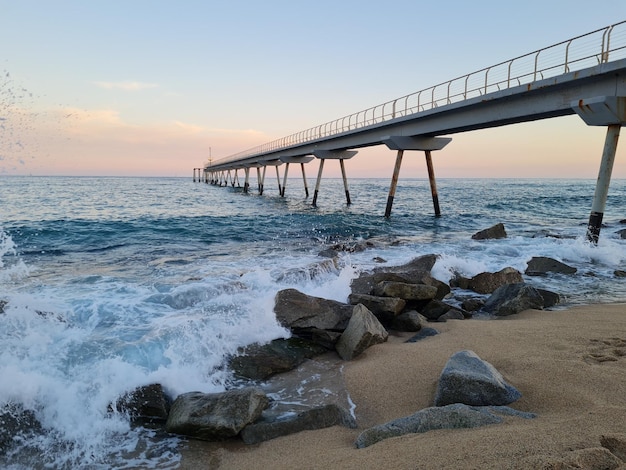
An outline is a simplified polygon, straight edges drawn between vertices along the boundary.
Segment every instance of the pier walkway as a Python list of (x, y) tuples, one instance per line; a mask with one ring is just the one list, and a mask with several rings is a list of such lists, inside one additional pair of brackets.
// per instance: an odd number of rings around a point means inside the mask
[[(280, 195), (284, 197), (290, 163), (300, 163), (306, 196), (309, 196), (304, 165), (318, 158), (319, 166), (312, 204), (316, 206), (325, 160), (338, 160), (341, 168), (347, 203), (351, 203), (344, 161), (353, 157), (363, 147), (385, 145), (397, 153), (385, 213), (386, 218), (390, 216), (404, 152), (409, 150), (424, 151), (435, 213), (440, 216), (440, 211), (431, 152), (440, 150), (452, 140), (449, 135), (457, 133), (568, 115), (577, 114), (589, 125), (608, 127), (589, 223), (588, 239), (597, 242), (601, 226), (620, 129), (626, 122), (626, 20), (606, 27), (375, 106), (206, 164), (203, 168), (194, 168), (194, 179), (221, 186), (240, 184), (238, 170), (245, 173), (244, 191), (249, 192), (250, 169), (256, 168), (258, 191), (262, 195), (267, 167), (275, 167)], [(281, 185), (279, 167), (285, 164)]]

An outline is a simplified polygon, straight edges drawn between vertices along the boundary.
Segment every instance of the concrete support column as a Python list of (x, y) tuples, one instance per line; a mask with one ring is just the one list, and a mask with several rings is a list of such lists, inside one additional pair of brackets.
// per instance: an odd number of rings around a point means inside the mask
[(320, 163), (318, 173), (317, 179), (314, 191), (314, 194), (312, 202), (312, 206), (316, 207), (316, 203), (318, 195), (324, 164), (325, 159), (320, 159)]
[(250, 169), (251, 168), (248, 167), (244, 168), (245, 176), (244, 189), (244, 193), (248, 193), (249, 185), (249, 175)]
[(316, 158), (320, 159), (320, 166), (312, 203), (314, 207), (316, 204), (322, 173), (324, 160), (331, 159), (339, 160), (346, 196), (347, 204), (350, 205), (351, 203), (348, 187), (344, 163), (344, 160), (352, 158), (358, 152), (353, 150), (339, 149), (341, 150), (315, 150), (313, 153)]
[(438, 198), (436, 183), (432, 161), (431, 152), (430, 150), (426, 150), (425, 155), (428, 173), (431, 192), (433, 203), (434, 208), (435, 216), (439, 217), (441, 215)]
[(587, 239), (596, 244), (598, 243), (600, 231), (605, 209), (610, 181), (621, 127), (620, 123), (607, 126), (607, 132), (595, 191), (587, 231)]
[(258, 166), (256, 167), (257, 179), (257, 189), (260, 194), (261, 192), (261, 177), (260, 166)]
[(305, 197), (307, 198), (309, 197), (309, 193), (307, 181), (305, 171), (304, 163), (300, 163), (301, 167), (302, 174), (305, 192)]
[(304, 182), (306, 197), (308, 197), (308, 190), (305, 173), (304, 172), (304, 164), (312, 161), (314, 157), (310, 156), (282, 156), (278, 159), (282, 162), (286, 164), (282, 188), (281, 197), (285, 195), (288, 173), (289, 165), (292, 163), (300, 163), (302, 171)]
[(626, 125), (626, 96), (599, 96), (591, 98), (578, 100), (571, 103), (572, 109), (584, 120), (587, 125), (596, 126), (606, 126), (607, 130), (600, 167), (587, 230), (587, 239), (591, 242), (597, 244), (601, 228), (616, 151), (621, 127)]
[(283, 197), (285, 196), (285, 191), (287, 180), (289, 166), (289, 162), (287, 162), (285, 166), (285, 169), (283, 177), (283, 183), (280, 195)]
[(434, 207), (435, 215), (440, 216), (440, 210), (431, 152), (433, 150), (441, 150), (453, 139), (438, 137), (408, 136), (389, 136), (381, 141), (390, 149), (398, 151), (397, 156), (389, 192), (385, 213), (385, 217), (390, 217), (391, 212), (396, 190), (403, 156), (405, 150), (420, 150), (425, 152), (425, 156), (432, 198)]
[(397, 151), (396, 161), (395, 164), (390, 187), (384, 216), (389, 219), (391, 212), (395, 195), (399, 175), (404, 152), (405, 151), (401, 149)]

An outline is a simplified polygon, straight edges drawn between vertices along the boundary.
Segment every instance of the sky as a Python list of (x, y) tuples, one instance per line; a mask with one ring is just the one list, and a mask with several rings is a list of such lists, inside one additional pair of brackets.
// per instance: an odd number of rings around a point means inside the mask
[[(571, 38), (626, 19), (625, 0), (604, 0), (601, 7), (587, 0), (529, 0), (521, 2), (450, 0), (446, 2), (335, 0), (255, 0), (0, 0), (0, 175), (192, 176), (193, 168), (203, 166), (210, 157), (215, 160)], [(433, 155), (436, 177), (564, 177), (597, 178), (606, 129), (588, 126), (577, 115), (455, 135), (450, 145)], [(391, 177), (396, 153), (381, 146), (362, 150), (345, 165), (349, 177)], [(421, 152), (406, 152), (401, 177), (426, 177), (426, 166)], [(612, 176), (626, 179), (626, 132), (622, 135)], [(328, 164), (324, 176), (340, 176), (339, 165)], [(318, 165), (314, 161), (307, 172), (314, 175)]]

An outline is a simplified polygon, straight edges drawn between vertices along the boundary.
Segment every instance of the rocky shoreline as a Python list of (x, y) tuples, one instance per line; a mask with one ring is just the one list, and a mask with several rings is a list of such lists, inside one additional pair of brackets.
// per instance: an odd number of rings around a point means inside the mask
[[(437, 259), (436, 253), (419, 257), (402, 266), (380, 267), (353, 280), (348, 303), (310, 296), (293, 289), (278, 291), (274, 309), (278, 321), (293, 334), (288, 340), (280, 338), (263, 345), (250, 345), (228, 361), (236, 379), (231, 390), (218, 394), (191, 392), (182, 394), (172, 401), (158, 383), (141, 387), (121, 398), (108, 409), (112, 413), (127, 413), (134, 424), (156, 427), (171, 433), (202, 440), (218, 441), (238, 439), (247, 444), (255, 444), (289, 434), (338, 425), (357, 428), (356, 416), (346, 401), (314, 404), (290, 411), (280, 407), (263, 386), (273, 377), (295, 369), (306, 361), (327, 354), (334, 354), (345, 361), (351, 361), (372, 346), (387, 341), (389, 334), (413, 332), (407, 342), (414, 342), (438, 333), (435, 325), (449, 320), (509, 316), (529, 309), (540, 310), (556, 306), (560, 301), (560, 294), (534, 287), (524, 282), (524, 276), (543, 276), (552, 273), (575, 275), (576, 269), (551, 258), (537, 257), (530, 259), (524, 273), (508, 267), (494, 273), (485, 272), (468, 279), (456, 274), (447, 284), (432, 277), (431, 271)], [(353, 444), (361, 449), (388, 437), (437, 429), (472, 427), (501, 422), (504, 415), (531, 420), (535, 415), (509, 408), (521, 395), (494, 367), (471, 351), (460, 351), (451, 357), (440, 377), (433, 407), (419, 410), (415, 414), (363, 430)], [(36, 431), (37, 423), (29, 412), (12, 409), (0, 413), (0, 440), (8, 441), (25, 426)], [(476, 234), (473, 238), (483, 240), (505, 237), (504, 227), (499, 225)]]

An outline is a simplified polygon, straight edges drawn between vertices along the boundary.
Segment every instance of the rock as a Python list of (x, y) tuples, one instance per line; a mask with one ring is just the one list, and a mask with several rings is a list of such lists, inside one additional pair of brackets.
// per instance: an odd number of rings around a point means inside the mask
[(561, 299), (560, 295), (554, 292), (543, 289), (537, 288), (537, 290), (543, 299), (543, 308), (549, 308), (560, 303)]
[(396, 273), (384, 272), (378, 272), (371, 274), (362, 274), (357, 278), (353, 279), (351, 283), (351, 292), (354, 294), (361, 294), (372, 295), (375, 288), (379, 283), (387, 281), (408, 282), (408, 278)]
[(166, 425), (167, 432), (186, 435), (194, 438), (206, 440), (222, 440), (236, 435), (247, 425), (257, 420), (269, 403), (269, 398), (259, 389), (251, 387), (242, 389), (232, 390), (221, 393), (207, 394), (199, 392), (190, 392), (178, 396), (172, 405)]
[(545, 257), (533, 257), (528, 263), (525, 274), (532, 276), (538, 276), (545, 275), (549, 272), (568, 274), (572, 274), (576, 273), (577, 269), (551, 258)]
[(0, 455), (6, 455), (10, 449), (15, 437), (19, 435), (22, 440), (32, 438), (39, 434), (43, 434), (43, 428), (32, 410), (25, 409), (20, 405), (10, 403), (0, 407)]
[(449, 311), (442, 315), (437, 318), (437, 322), (445, 322), (448, 320), (464, 320), (465, 316), (460, 311), (452, 309), (449, 310)]
[(253, 380), (263, 380), (277, 373), (285, 372), (296, 367), (306, 360), (327, 351), (328, 349), (310, 340), (292, 337), (288, 339), (276, 339), (265, 345), (255, 344), (251, 345), (241, 350), (241, 355), (232, 357), (228, 364), (236, 376)]
[(428, 254), (415, 258), (406, 264), (392, 267), (388, 267), (384, 268), (386, 272), (395, 273), (430, 273), (440, 255), (432, 254)]
[(474, 312), (479, 310), (484, 306), (485, 300), (480, 298), (471, 298), (464, 300), (461, 304), (461, 308), (469, 312)]
[(330, 258), (333, 259), (337, 257), (339, 253), (338, 251), (332, 248), (328, 248), (323, 250), (318, 253), (318, 256), (326, 258)]
[(352, 312), (352, 306), (335, 301), (311, 296), (302, 293), (295, 289), (287, 289), (279, 291), (276, 295), (274, 311), (278, 320), (281, 325), (294, 331), (310, 329), (335, 330), (342, 331), (346, 327)]
[(385, 324), (390, 323), (395, 316), (402, 312), (406, 305), (406, 301), (399, 298), (383, 297), (361, 294), (349, 294), (349, 302), (354, 305), (358, 304), (362, 304), (368, 308), (381, 322)]
[(434, 299), (429, 302), (420, 309), (420, 313), (426, 318), (431, 321), (436, 321), (443, 315), (447, 313), (451, 310), (459, 311), (465, 317), (472, 316), (465, 312), (464, 312), (458, 308), (438, 300)]
[(469, 285), (470, 279), (461, 275), (461, 274), (457, 272), (454, 275), (450, 280), (449, 282), (451, 287), (454, 287), (462, 289), (467, 290), (469, 289)]
[(347, 327), (336, 344), (336, 349), (340, 356), (345, 360), (350, 360), (362, 353), (363, 351), (372, 346), (386, 341), (388, 337), (388, 333), (385, 329), (372, 313), (364, 306), (364, 305), (360, 304), (355, 307)]
[(241, 432), (241, 437), (244, 443), (249, 444), (255, 444), (282, 436), (292, 434), (306, 430), (314, 430), (339, 425), (351, 428), (356, 428), (356, 422), (353, 416), (345, 409), (335, 404), (330, 404), (321, 407), (308, 410), (299, 413), (286, 419), (282, 419), (273, 421), (259, 421), (255, 423), (247, 425)]
[(615, 270), (614, 273), (615, 277), (626, 277), (626, 271), (620, 270)]
[(414, 310), (409, 310), (411, 311), (406, 311), (393, 318), (391, 325), (391, 329), (396, 331), (411, 332), (419, 331), (422, 327), (423, 323), (428, 320), (420, 314)]
[(533, 287), (524, 283), (519, 283), (515, 284), (507, 284), (500, 287), (488, 298), (482, 310), (497, 316), (505, 316), (518, 313), (525, 310), (532, 309), (542, 309), (544, 300), (538, 291)]
[(626, 434), (608, 434), (601, 436), (600, 441), (601, 446), (607, 449), (614, 455), (620, 459), (624, 462), (626, 462)]
[(374, 257), (373, 260), (374, 261), (377, 263), (385, 263), (387, 262), (386, 259), (376, 256), (378, 257)]
[(324, 330), (312, 328), (305, 331), (299, 331), (299, 336), (310, 340), (315, 343), (329, 350), (334, 350), (335, 345), (342, 333), (338, 331)]
[(471, 278), (468, 283), (469, 289), (481, 294), (489, 294), (502, 285), (523, 282), (523, 278), (521, 273), (512, 267), (507, 267), (495, 273), (486, 272), (481, 273)]
[(119, 398), (116, 403), (116, 410), (128, 414), (132, 423), (141, 424), (159, 422), (165, 422), (168, 416), (171, 402), (165, 393), (161, 384), (150, 384), (152, 385), (141, 386)]
[(4, 300), (0, 300), (0, 314), (6, 313), (5, 312), (5, 307), (8, 303), (8, 302)]
[(616, 232), (618, 236), (622, 239), (626, 239), (626, 229), (622, 229)]
[(418, 333), (410, 338), (406, 341), (404, 342), (411, 343), (417, 342), (425, 338), (439, 334), (439, 333), (436, 329), (428, 327), (423, 327)]
[(376, 285), (373, 291), (373, 295), (384, 297), (394, 297), (406, 300), (429, 300), (434, 298), (437, 293), (437, 288), (435, 287), (422, 284), (413, 284), (401, 282), (387, 281), (383, 281)]
[(474, 234), (471, 238), (475, 240), (493, 239), (497, 239), (506, 238), (507, 236), (504, 225), (501, 222), (489, 228), (482, 230)]
[[(358, 437), (355, 443), (357, 448), (364, 448), (385, 439), (411, 433), (424, 433), (432, 430), (447, 429), (473, 428), (486, 425), (501, 423), (503, 419), (499, 415), (503, 414), (503, 409), (498, 407), (475, 407), (458, 403), (440, 407), (434, 407), (423, 409), (412, 415), (394, 420), (365, 430)], [(531, 414), (526, 414), (517, 412), (517, 416), (530, 419), (535, 416)]]
[(518, 390), (506, 382), (500, 373), (489, 363), (480, 359), (473, 351), (465, 350), (456, 353), (449, 359), (444, 368), (439, 379), (435, 400), (435, 406), (443, 406), (455, 403), (461, 403), (476, 406), (507, 405), (519, 399), (522, 395)]

